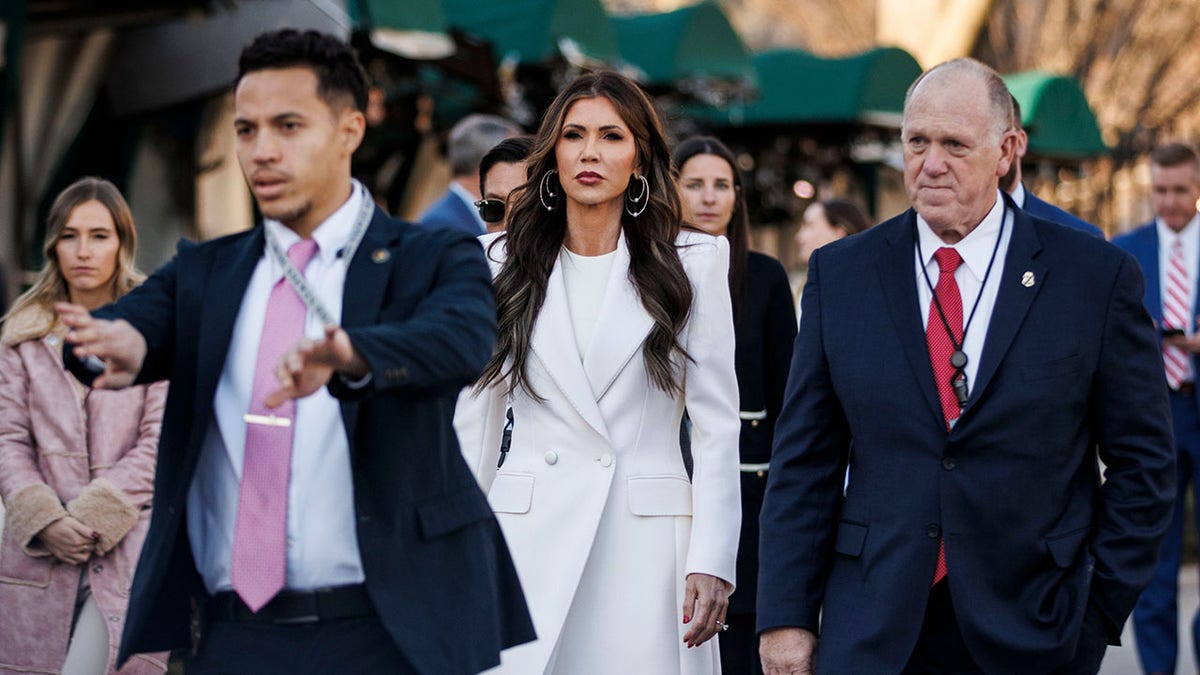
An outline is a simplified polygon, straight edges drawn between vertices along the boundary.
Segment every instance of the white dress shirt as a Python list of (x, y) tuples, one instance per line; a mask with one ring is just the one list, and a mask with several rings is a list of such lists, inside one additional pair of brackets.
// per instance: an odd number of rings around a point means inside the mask
[[(356, 535), (352, 477), (348, 441), (338, 401), (323, 388), (296, 403), (288, 496), (286, 588), (302, 590), (359, 583), (365, 580)], [(246, 436), (245, 414), (249, 409), (259, 343), (270, 291), (283, 276), (282, 267), (264, 250), (243, 297), (214, 399), (215, 422), (208, 429), (188, 495), (188, 535), (196, 564), (210, 593), (232, 589), (230, 570)], [(365, 194), (356, 181), (350, 198), (312, 233), (320, 248), (303, 274), (331, 315), (340, 317), (347, 266), (338, 254), (348, 241)], [(279, 222), (266, 219), (264, 224), (285, 250), (301, 238)], [(308, 311), (305, 332), (309, 338), (323, 337), (323, 327), (313, 311)]]
[[(1187, 306), (1194, 309), (1196, 305), (1197, 283), (1197, 272), (1200, 266), (1200, 214), (1193, 216), (1181, 231), (1177, 233), (1168, 226), (1160, 219), (1155, 219), (1159, 244), (1158, 248), (1159, 264), (1159, 281), (1160, 295), (1167, 287), (1168, 280), (1167, 275), (1171, 250), (1177, 240), (1181, 242), (1183, 255), (1189, 283), (1187, 302)], [(1197, 329), (1195, 322), (1183, 327), (1188, 335), (1194, 334)]]
[(1023, 208), (1025, 207), (1026, 197), (1027, 194), (1025, 189), (1022, 184), (1018, 182), (1014, 187), (1014, 189), (1011, 193), (1014, 203)]
[[(995, 204), (977, 227), (955, 245), (946, 244), (938, 237), (923, 218), (917, 217), (921, 259), (914, 252), (915, 270), (922, 324), (926, 326), (930, 320), (941, 322), (939, 316), (929, 316), (932, 294), (931, 283), (935, 288), (941, 272), (933, 254), (940, 248), (947, 247), (956, 249), (964, 261), (955, 272), (955, 279), (962, 297), (963, 319), (965, 334), (962, 349), (968, 359), (965, 369), (969, 393), (973, 389), (985, 341), (999, 288), (1013, 228), (1013, 214), (1007, 212), (1003, 198), (997, 190)], [(977, 298), (979, 304), (972, 321), (967, 325)], [(985, 288), (983, 282), (991, 260), (991, 272)], [(922, 263), (928, 273), (928, 284), (922, 270)], [(996, 237), (1000, 237), (998, 249)]]

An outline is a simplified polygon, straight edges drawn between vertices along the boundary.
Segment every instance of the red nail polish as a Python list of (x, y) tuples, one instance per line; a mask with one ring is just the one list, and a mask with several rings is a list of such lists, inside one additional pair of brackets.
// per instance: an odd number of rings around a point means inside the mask
[(690, 616), (686, 615), (684, 615), (683, 619), (683, 623), (686, 624), (690, 622)]

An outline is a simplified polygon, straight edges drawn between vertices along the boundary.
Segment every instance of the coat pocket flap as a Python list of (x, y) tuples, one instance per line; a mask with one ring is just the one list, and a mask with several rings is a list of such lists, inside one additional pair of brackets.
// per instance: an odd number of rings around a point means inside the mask
[(840, 521), (838, 528), (835, 543), (835, 551), (840, 554), (855, 557), (861, 556), (863, 550), (866, 536), (869, 529), (867, 525), (845, 521)]
[(530, 510), (534, 483), (534, 474), (502, 472), (496, 474), (488, 496), (488, 500), (493, 510), (498, 513), (508, 513), (521, 514), (526, 513)]
[(1056, 565), (1064, 569), (1072, 566), (1078, 560), (1080, 552), (1091, 532), (1092, 528), (1089, 526), (1069, 531), (1065, 533), (1050, 535), (1044, 538), (1048, 550)]
[(486, 519), (492, 515), (487, 503), (473, 485), (471, 489), (445, 495), (420, 505), (417, 509), (421, 532), (425, 539), (432, 539), (449, 533), (476, 522)]
[(692, 486), (685, 476), (646, 476), (632, 477), (628, 479), (629, 510), (635, 515), (644, 516), (692, 516)]

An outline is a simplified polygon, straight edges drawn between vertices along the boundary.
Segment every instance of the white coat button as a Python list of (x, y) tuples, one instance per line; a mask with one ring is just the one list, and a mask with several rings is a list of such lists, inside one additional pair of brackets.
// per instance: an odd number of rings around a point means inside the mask
[(552, 451), (547, 451), (544, 455), (545, 462), (549, 465), (555, 465), (558, 459), (558, 456), (556, 452), (551, 450)]
[(604, 453), (598, 460), (602, 467), (610, 467), (613, 463), (614, 459), (612, 455), (608, 453)]

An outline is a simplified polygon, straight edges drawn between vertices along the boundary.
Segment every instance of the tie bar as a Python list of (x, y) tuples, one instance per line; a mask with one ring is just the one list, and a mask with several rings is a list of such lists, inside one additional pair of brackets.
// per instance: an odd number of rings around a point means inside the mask
[(245, 414), (242, 419), (248, 424), (254, 424), (275, 427), (291, 427), (291, 419), (286, 417), (278, 417), (274, 415), (267, 415)]

